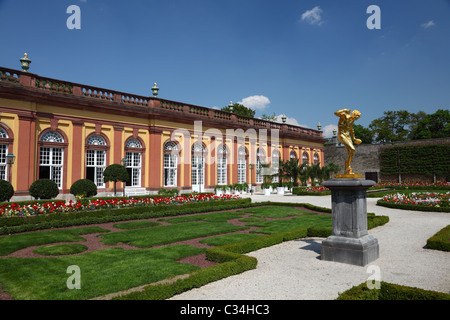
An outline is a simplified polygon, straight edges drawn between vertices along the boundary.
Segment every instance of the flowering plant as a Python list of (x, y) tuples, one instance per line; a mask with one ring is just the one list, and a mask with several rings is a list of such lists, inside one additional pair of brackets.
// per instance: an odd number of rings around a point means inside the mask
[(239, 196), (233, 195), (224, 195), (218, 196), (214, 194), (194, 194), (190, 195), (183, 195), (168, 197), (154, 197), (122, 199), (117, 198), (107, 199), (85, 200), (77, 199), (77, 201), (60, 201), (44, 203), (33, 203), (31, 202), (26, 205), (20, 205), (13, 203), (7, 203), (0, 206), (0, 217), (25, 216), (32, 216), (41, 214), (64, 213), (68, 213), (78, 211), (85, 211), (112, 208), (119, 208), (141, 206), (171, 205), (221, 200), (239, 199)]
[(422, 206), (437, 207), (449, 207), (450, 192), (416, 192), (409, 194), (403, 194), (399, 193), (386, 195), (380, 200), (390, 203), (399, 204), (405, 204)]

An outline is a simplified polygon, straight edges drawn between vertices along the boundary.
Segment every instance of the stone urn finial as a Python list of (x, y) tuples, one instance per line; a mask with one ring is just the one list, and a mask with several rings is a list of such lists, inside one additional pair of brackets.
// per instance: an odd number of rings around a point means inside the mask
[(28, 54), (26, 53), (24, 53), (24, 58), (23, 56), (20, 60), (21, 64), (21, 66), (24, 72), (27, 72), (28, 68), (29, 70), (29, 66), (31, 62), (32, 61), (28, 58)]

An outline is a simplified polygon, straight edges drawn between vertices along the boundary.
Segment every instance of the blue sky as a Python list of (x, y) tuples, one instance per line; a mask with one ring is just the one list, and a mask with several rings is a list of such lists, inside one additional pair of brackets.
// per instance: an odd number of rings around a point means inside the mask
[[(344, 107), (361, 110), (362, 116), (357, 122), (365, 126), (388, 110), (424, 111), (432, 114), (438, 109), (449, 109), (450, 98), (450, 0), (283, 0), (277, 1), (255, 0), (170, 0), (162, 1), (62, 0), (34, 1), (0, 0), (0, 31), (1, 35), (0, 66), (20, 69), (19, 60), (26, 51), (32, 61), (29, 71), (44, 76), (137, 94), (150, 96), (153, 83), (157, 82), (160, 89), (159, 97), (209, 107), (224, 107), (231, 101), (240, 102), (255, 109), (257, 118), (263, 113), (280, 115), (284, 113), (294, 123), (315, 129), (319, 121), (326, 135), (339, 119), (332, 112)], [(70, 15), (66, 11), (69, 5), (78, 5), (81, 11), (81, 29), (69, 30), (65, 24)], [(378, 5), (381, 13), (381, 29), (368, 29), (365, 22), (372, 14), (366, 12), (369, 5)]]

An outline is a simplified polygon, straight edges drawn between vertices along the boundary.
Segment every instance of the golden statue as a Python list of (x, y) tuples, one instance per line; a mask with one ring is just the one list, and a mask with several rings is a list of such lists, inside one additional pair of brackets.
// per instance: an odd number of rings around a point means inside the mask
[(343, 175), (335, 175), (336, 178), (362, 178), (362, 175), (354, 174), (350, 165), (351, 165), (352, 158), (355, 152), (355, 148), (353, 143), (360, 144), (361, 140), (355, 138), (353, 129), (353, 125), (356, 120), (360, 118), (361, 114), (358, 110), (350, 111), (350, 109), (342, 109), (335, 112), (335, 115), (339, 117), (338, 130), (338, 134), (337, 138), (345, 147), (347, 151), (347, 160), (345, 163), (345, 170)]

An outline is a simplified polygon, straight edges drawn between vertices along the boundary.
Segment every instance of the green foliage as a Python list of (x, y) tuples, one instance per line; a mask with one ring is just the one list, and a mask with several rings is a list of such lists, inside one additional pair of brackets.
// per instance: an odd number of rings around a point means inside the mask
[(123, 165), (117, 164), (112, 164), (105, 168), (105, 169), (103, 173), (104, 178), (104, 182), (110, 182), (108, 181), (117, 182), (124, 182), (129, 181), (129, 175), (126, 169)]
[(434, 114), (430, 114), (425, 116), (419, 120), (412, 130), (411, 135), (411, 139), (428, 139), (437, 138), (450, 137), (450, 111), (446, 110), (438, 109)]
[(49, 179), (39, 179), (35, 181), (34, 181), (30, 187), (29, 190), (31, 196), (35, 198), (46, 199), (50, 199), (54, 198), (59, 194), (59, 190), (57, 184), (53, 181)]
[(160, 188), (157, 193), (160, 196), (167, 197), (178, 196), (179, 192), (179, 190), (177, 189), (168, 189)]
[(7, 201), (9, 201), (12, 197), (14, 194), (14, 189), (10, 182), (4, 180), (0, 180), (0, 202)]
[(104, 180), (104, 182), (108, 182), (110, 181), (114, 182), (114, 193), (116, 196), (116, 183), (119, 182), (124, 182), (129, 181), (129, 175), (127, 170), (123, 165), (117, 164), (112, 164), (105, 168), (103, 172)]
[[(243, 105), (236, 103), (234, 103), (233, 106), (233, 110), (232, 112), (235, 114), (251, 118), (255, 117), (254, 116), (256, 111), (250, 108), (248, 108)], [(226, 106), (221, 109), (222, 111), (231, 112), (231, 109), (230, 106)]]
[(421, 146), (406, 146), (392, 147), (384, 149), (381, 154), (381, 174), (387, 175), (398, 174), (423, 174), (429, 176), (435, 175), (440, 176), (448, 176), (450, 172), (450, 146), (446, 145), (425, 145)]
[(82, 179), (75, 181), (72, 185), (69, 192), (75, 196), (91, 197), (96, 195), (97, 193), (97, 187), (93, 181), (88, 179)]
[(450, 225), (447, 225), (446, 227), (442, 229), (430, 238), (427, 241), (427, 248), (432, 249), (446, 251), (450, 251)]
[(239, 199), (235, 200), (220, 200), (208, 202), (196, 203), (190, 203), (181, 205), (159, 206), (150, 206), (134, 207), (115, 209), (105, 209), (93, 211), (76, 212), (65, 214), (57, 214), (22, 217), (0, 218), (0, 234), (9, 234), (22, 232), (64, 227), (94, 224), (101, 223), (154, 218), (166, 216), (173, 216), (205, 212), (235, 209), (253, 205), (250, 199)]
[(415, 115), (405, 110), (398, 111), (385, 111), (383, 117), (374, 120), (370, 123), (369, 128), (374, 136), (377, 142), (382, 142), (403, 141), (408, 140), (409, 132), (409, 126), (414, 125)]
[(366, 282), (352, 288), (344, 292), (339, 294), (337, 300), (450, 300), (450, 294), (443, 293), (434, 291), (388, 283), (381, 281), (380, 284), (380, 289), (369, 289)]

